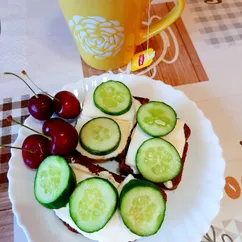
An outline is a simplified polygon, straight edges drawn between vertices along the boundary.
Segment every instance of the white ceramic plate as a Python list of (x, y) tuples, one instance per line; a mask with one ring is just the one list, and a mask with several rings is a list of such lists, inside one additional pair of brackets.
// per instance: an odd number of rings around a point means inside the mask
[[(145, 76), (140, 77), (133, 75), (116, 75), (102, 74), (104, 75), (90, 77), (63, 87), (63, 89), (71, 91), (82, 101), (87, 90), (94, 88), (103, 81), (110, 79), (123, 81), (130, 88), (133, 95), (150, 98), (152, 100), (161, 100), (172, 106), (178, 112), (178, 117), (185, 121), (190, 127), (192, 132), (189, 141), (189, 148), (182, 181), (177, 190), (173, 192), (168, 192), (167, 213), (162, 227), (155, 236), (140, 239), (140, 241), (149, 242), (198, 242), (208, 230), (211, 222), (217, 214), (219, 210), (219, 204), (223, 195), (225, 162), (222, 156), (222, 151), (217, 137), (214, 132), (211, 124), (193, 102), (188, 99), (183, 93), (159, 81), (155, 81)], [(20, 151), (16, 150), (12, 150), (12, 156), (9, 163), (9, 170), (8, 174), (9, 184), (9, 194), (13, 209), (19, 224), (25, 232), (29, 241), (36, 242), (51, 242), (55, 241), (62, 242), (86, 242), (90, 240), (69, 231), (55, 215), (54, 212), (43, 207), (35, 200), (33, 190), (35, 171), (30, 170), (24, 165)], [(23, 141), (31, 132), (21, 127), (18, 136), (14, 144), (16, 146), (21, 146)], [(40, 131), (42, 123), (35, 120), (30, 117), (26, 119), (26, 124)]]

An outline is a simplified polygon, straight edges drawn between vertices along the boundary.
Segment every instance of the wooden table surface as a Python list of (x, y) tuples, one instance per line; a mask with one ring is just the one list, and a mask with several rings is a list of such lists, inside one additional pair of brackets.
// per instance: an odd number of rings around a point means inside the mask
[[(171, 26), (179, 44), (180, 52), (178, 60), (172, 64), (160, 63), (157, 67), (157, 73), (155, 78), (173, 86), (208, 81), (208, 78), (204, 69), (200, 61), (186, 28), (181, 19)], [(8, 182), (7, 178), (8, 162), (10, 157), (9, 150), (4, 149), (4, 151), (0, 149), (0, 242), (13, 242), (13, 215), (10, 202), (8, 196)], [(151, 15), (165, 15), (173, 6), (172, 2), (163, 4), (155, 5), (157, 7), (152, 6), (152, 11)], [(161, 38), (159, 35), (150, 39), (150, 47), (154, 48), (158, 57), (162, 50)], [(86, 77), (103, 73), (88, 66), (82, 61), (83, 73), (85, 77)], [(172, 43), (165, 58), (170, 60), (174, 55), (174, 45)], [(137, 52), (146, 49), (146, 44), (137, 47)], [(4, 103), (0, 107), (0, 111), (4, 111)], [(1, 125), (4, 126), (4, 120)], [(146, 75), (150, 76), (151, 72)]]

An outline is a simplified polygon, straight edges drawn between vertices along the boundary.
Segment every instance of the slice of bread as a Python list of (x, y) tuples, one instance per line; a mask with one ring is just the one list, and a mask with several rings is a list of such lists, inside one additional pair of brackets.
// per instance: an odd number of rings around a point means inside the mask
[[(191, 134), (191, 130), (187, 124), (185, 123), (184, 122), (183, 132), (184, 130), (185, 141), (183, 149), (183, 152), (180, 152), (182, 164), (182, 168), (180, 173), (178, 174), (179, 175), (167, 183), (155, 183), (161, 188), (167, 190), (175, 190), (181, 182), (184, 166), (188, 150), (189, 144), (188, 145), (188, 140)], [(131, 174), (135, 177), (139, 179), (145, 179), (139, 174), (135, 174), (134, 170), (130, 166), (126, 164), (126, 158), (128, 150), (128, 148), (127, 146), (125, 154), (123, 154), (121, 163), (119, 159), (119, 171), (121, 175), (128, 176), (126, 175)], [(148, 98), (136, 97), (137, 100), (142, 104), (149, 102), (149, 99)], [(130, 142), (131, 140), (131, 138), (133, 134), (132, 134), (130, 138)], [(134, 133), (134, 128), (133, 131)]]
[[(157, 184), (160, 188), (170, 190), (175, 190), (178, 186), (181, 181), (184, 167), (185, 162), (187, 154), (188, 148), (188, 142), (187, 142), (190, 136), (191, 132), (191, 131), (188, 125), (186, 124), (185, 123), (183, 128), (184, 132), (185, 138), (186, 141), (184, 146), (183, 151), (181, 158), (182, 162), (182, 167), (181, 171), (176, 178), (175, 178), (171, 180), (172, 184), (172, 187), (167, 186), (167, 184), (165, 183), (157, 183), (156, 186)], [(140, 174), (135, 174), (132, 168), (133, 167), (131, 167), (125, 163), (125, 158), (119, 163), (120, 173), (121, 175), (128, 176), (126, 175), (131, 174), (135, 177), (140, 179), (144, 179), (143, 178)]]
[[(121, 140), (120, 145), (117, 150), (105, 156), (101, 156), (93, 155), (89, 153), (82, 148), (80, 144), (78, 144), (77, 149), (77, 150), (85, 161), (90, 162), (104, 162), (112, 160), (116, 160), (117, 162), (121, 162), (123, 159), (125, 155), (126, 151), (131, 139), (131, 136), (133, 129), (136, 125), (136, 112), (139, 106), (144, 103), (150, 101), (147, 98), (133, 97), (133, 104), (131, 108), (133, 108), (132, 113), (131, 115), (120, 115), (123, 117), (117, 116), (112, 116), (102, 113), (101, 114), (99, 109), (97, 112), (97, 108), (92, 106), (95, 105), (89, 102), (91, 102), (90, 97), (86, 102), (87, 106), (85, 106), (85, 100), (84, 103), (83, 113), (80, 118), (77, 122), (76, 127), (77, 132), (79, 133), (83, 125), (91, 119), (97, 117), (99, 117), (94, 114), (102, 116), (110, 117), (116, 121), (119, 124), (122, 136), (121, 135)], [(90, 106), (94, 110), (92, 111), (89, 110)]]

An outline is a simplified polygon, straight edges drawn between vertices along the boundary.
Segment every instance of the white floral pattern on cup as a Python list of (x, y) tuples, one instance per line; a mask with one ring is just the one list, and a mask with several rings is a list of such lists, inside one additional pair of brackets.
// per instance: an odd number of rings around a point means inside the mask
[(86, 17), (80, 16), (73, 16), (72, 20), (69, 20), (69, 25), (74, 37), (80, 44), (83, 50), (88, 53), (92, 55), (97, 59), (104, 59), (108, 57), (114, 56), (120, 51), (122, 46), (124, 42), (124, 28), (121, 26), (119, 21), (112, 20), (108, 21), (105, 18), (97, 16), (90, 16)]

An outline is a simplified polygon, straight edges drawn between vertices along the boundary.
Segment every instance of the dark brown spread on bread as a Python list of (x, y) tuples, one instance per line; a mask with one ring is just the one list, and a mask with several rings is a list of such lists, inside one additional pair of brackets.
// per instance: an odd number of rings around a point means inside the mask
[(60, 219), (67, 228), (72, 232), (79, 234), (78, 231), (77, 231), (68, 224), (62, 220)]
[(72, 155), (65, 156), (66, 161), (69, 163), (76, 163), (84, 166), (92, 173), (97, 175), (101, 172), (106, 171), (110, 173), (113, 177), (116, 182), (121, 183), (125, 178), (125, 176), (120, 175), (113, 173), (102, 167), (97, 164), (95, 164), (88, 159), (86, 159), (78, 152), (76, 151), (71, 154)]
[(141, 97), (134, 96), (133, 98), (140, 102), (141, 106), (142, 105), (146, 103), (150, 101), (148, 100), (150, 99)]

